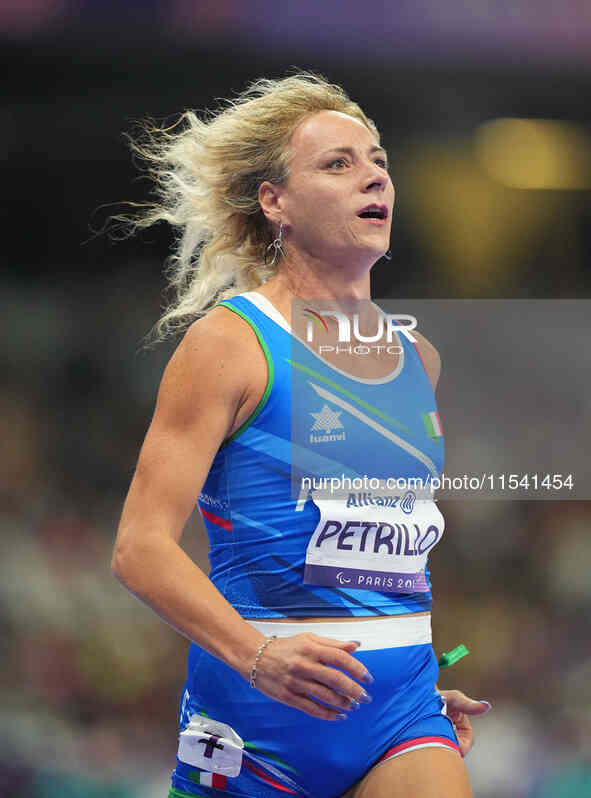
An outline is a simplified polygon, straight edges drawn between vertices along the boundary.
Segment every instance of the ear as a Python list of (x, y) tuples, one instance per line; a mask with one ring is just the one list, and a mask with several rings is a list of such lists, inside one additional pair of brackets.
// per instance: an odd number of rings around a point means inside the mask
[(269, 181), (264, 181), (259, 185), (258, 195), (259, 203), (264, 214), (267, 220), (278, 227), (280, 219), (284, 225), (289, 222), (284, 217), (285, 213), (284, 209), (283, 194), (282, 187)]

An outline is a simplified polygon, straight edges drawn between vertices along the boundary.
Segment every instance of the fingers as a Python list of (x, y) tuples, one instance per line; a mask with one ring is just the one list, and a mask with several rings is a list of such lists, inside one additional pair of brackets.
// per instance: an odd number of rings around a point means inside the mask
[(462, 757), (466, 756), (474, 745), (475, 736), (468, 716), (475, 716), (484, 714), (492, 708), (488, 701), (471, 699), (459, 690), (438, 691), (446, 703), (446, 714), (453, 724), (455, 729)]
[(353, 709), (359, 709), (360, 702), (346, 694), (331, 689), (325, 685), (318, 682), (311, 681), (309, 682), (302, 682), (294, 691), (300, 694), (304, 694), (313, 699), (331, 705), (341, 711), (349, 711)]
[(345, 720), (347, 716), (344, 712), (320, 705), (306, 696), (298, 694), (293, 694), (292, 699), (285, 702), (313, 717), (330, 721), (336, 721)]
[(370, 703), (371, 698), (364, 688), (340, 671), (332, 668), (327, 668), (322, 665), (313, 663), (306, 663), (306, 666), (302, 669), (301, 676), (305, 677), (311, 682), (324, 685), (330, 688), (330, 692), (336, 694), (350, 698), (362, 703)]
[(357, 709), (360, 703), (368, 703), (372, 700), (370, 695), (354, 679), (368, 684), (373, 682), (373, 678), (363, 664), (338, 647), (329, 647), (319, 643), (321, 647), (316, 653), (316, 661), (307, 660), (301, 669), (301, 676), (305, 677), (316, 685), (326, 686), (331, 689), (327, 698), (325, 691), (312, 691), (314, 696), (337, 706), (342, 706), (342, 696), (354, 700)]
[[(361, 703), (369, 703), (371, 698), (365, 690), (355, 681), (339, 670), (332, 667), (326, 667), (326, 664), (310, 658), (299, 657), (287, 665), (284, 680), (285, 685), (293, 692), (308, 695), (337, 707), (351, 710), (353, 700), (357, 706)], [(340, 664), (339, 652), (335, 649), (335, 654), (326, 654), (324, 649), (321, 655), (326, 659), (330, 659), (335, 663)], [(356, 660), (355, 665), (361, 665)]]
[(331, 720), (344, 719), (346, 710), (359, 709), (361, 703), (368, 703), (372, 699), (358, 682), (372, 683), (373, 679), (363, 664), (352, 656), (359, 644), (354, 641), (339, 641), (309, 633), (305, 633), (278, 640), (266, 649), (258, 665), (257, 687), (267, 695), (316, 717)]
[(308, 633), (307, 637), (316, 642), (329, 646), (342, 648), (343, 647), (348, 647), (352, 645), (356, 648), (360, 645), (359, 641), (352, 640), (350, 641), (343, 641), (325, 637), (317, 635), (313, 633)]
[(450, 713), (449, 717), (454, 725), (461, 753), (464, 758), (467, 755), (474, 743), (474, 733), (468, 716), (463, 713)]
[(321, 683), (296, 678), (292, 676), (288, 676), (278, 694), (274, 696), (284, 703), (299, 709), (314, 717), (332, 721), (344, 719), (348, 717), (345, 713), (354, 708), (359, 710), (360, 704), (347, 696), (337, 693)]
[(454, 711), (459, 712), (463, 712), (469, 715), (475, 716), (484, 714), (490, 710), (492, 706), (489, 701), (471, 699), (459, 690), (448, 690), (444, 691), (438, 691), (445, 700), (447, 705), (448, 714)]
[(359, 681), (370, 684), (374, 681), (373, 677), (361, 662), (355, 659), (346, 651), (342, 648), (350, 647), (353, 643), (357, 647), (354, 641), (336, 641), (310, 634), (305, 636), (309, 638), (311, 643), (315, 644), (320, 647), (310, 651), (314, 656), (315, 659), (325, 665), (329, 665), (335, 668), (339, 668), (346, 671)]

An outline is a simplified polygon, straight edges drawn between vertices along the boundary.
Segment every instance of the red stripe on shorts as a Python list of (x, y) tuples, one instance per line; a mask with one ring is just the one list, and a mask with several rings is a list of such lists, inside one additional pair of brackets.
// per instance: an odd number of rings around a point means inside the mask
[(407, 749), (421, 744), (436, 743), (451, 748), (456, 751), (461, 755), (458, 745), (449, 739), (444, 737), (434, 736), (429, 737), (422, 737), (413, 739), (402, 743), (387, 750), (378, 760), (379, 763), (390, 757)]

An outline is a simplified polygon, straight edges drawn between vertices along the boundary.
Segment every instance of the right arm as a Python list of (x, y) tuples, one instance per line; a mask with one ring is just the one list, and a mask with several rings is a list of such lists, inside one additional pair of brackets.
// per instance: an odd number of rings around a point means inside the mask
[(119, 581), (179, 632), (234, 668), (252, 659), (263, 636), (244, 621), (179, 544), (185, 524), (193, 509), (216, 452), (231, 428), (244, 395), (243, 371), (225, 332), (211, 319), (206, 317), (191, 326), (167, 366), (160, 386), (155, 412), (142, 447), (120, 520), (112, 561), (112, 570)]
[[(228, 310), (220, 309), (192, 324), (166, 368), (158, 394), (155, 412), (139, 456), (137, 466), (123, 509), (112, 559), (112, 570), (121, 583), (175, 629), (241, 674), (247, 681), (258, 647), (266, 638), (243, 619), (178, 543), (221, 443), (228, 436), (247, 393), (249, 381), (249, 355), (243, 321), (228, 318)], [(366, 669), (348, 653), (356, 647), (352, 644), (304, 634), (274, 641), (265, 649), (257, 670), (257, 687), (267, 695), (320, 718), (335, 719), (336, 713), (307, 698), (309, 694), (342, 708), (349, 708), (349, 699), (333, 691), (337, 689), (357, 700), (363, 688), (334, 667), (344, 668), (361, 680)]]

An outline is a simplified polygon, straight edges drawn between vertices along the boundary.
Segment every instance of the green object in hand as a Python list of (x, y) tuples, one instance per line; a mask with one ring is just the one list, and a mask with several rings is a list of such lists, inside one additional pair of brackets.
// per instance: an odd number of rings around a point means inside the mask
[(451, 651), (442, 653), (438, 661), (439, 668), (444, 668), (449, 667), (465, 656), (470, 653), (466, 646), (464, 644), (460, 644)]

